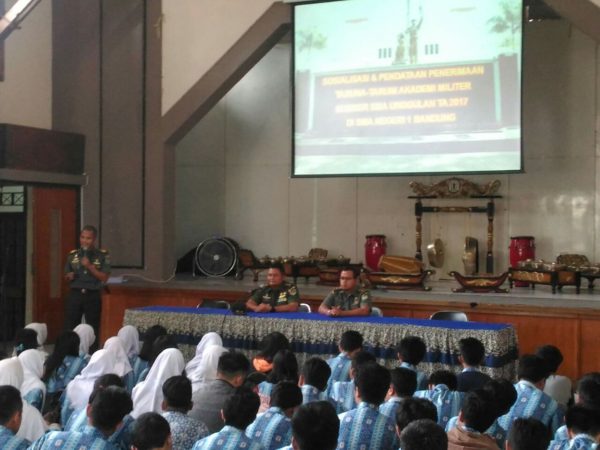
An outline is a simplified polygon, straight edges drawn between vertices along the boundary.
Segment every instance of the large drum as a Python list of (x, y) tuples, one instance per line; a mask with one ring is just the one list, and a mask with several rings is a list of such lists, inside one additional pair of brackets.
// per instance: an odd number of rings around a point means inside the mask
[[(530, 259), (535, 259), (535, 238), (531, 236), (516, 236), (510, 238), (509, 254), (510, 264), (512, 268), (517, 268), (518, 262)], [(528, 286), (529, 283), (516, 281), (514, 286), (523, 287)]]
[(365, 256), (366, 266), (370, 269), (374, 271), (378, 270), (379, 261), (381, 257), (386, 254), (387, 247), (385, 235), (366, 235), (365, 252)]

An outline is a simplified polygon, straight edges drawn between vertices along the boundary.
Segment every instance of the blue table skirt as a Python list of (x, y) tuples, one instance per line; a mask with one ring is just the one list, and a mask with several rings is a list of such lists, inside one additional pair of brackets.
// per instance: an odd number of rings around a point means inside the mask
[(246, 316), (233, 315), (230, 311), (221, 309), (151, 306), (127, 310), (125, 314), (124, 323), (136, 326), (142, 333), (151, 326), (157, 324), (165, 326), (170, 333), (175, 335), (182, 349), (188, 358), (192, 357), (196, 345), (204, 334), (211, 331), (220, 333), (225, 347), (243, 350), (250, 356), (255, 354), (258, 342), (267, 334), (273, 331), (280, 331), (288, 337), (301, 363), (310, 356), (329, 357), (338, 353), (338, 341), (344, 331), (351, 329), (361, 332), (365, 340), (364, 348), (375, 354), (387, 367), (397, 366), (395, 347), (402, 338), (409, 335), (419, 336), (427, 343), (428, 353), (419, 368), (428, 372), (444, 368), (458, 371), (458, 341), (465, 337), (474, 337), (482, 341), (486, 349), (486, 355), (482, 370), (492, 376), (515, 378), (515, 361), (518, 355), (516, 332), (511, 325), (505, 324), (470, 322), (435, 321), (394, 317), (368, 317), (334, 318), (312, 313), (250, 313)]

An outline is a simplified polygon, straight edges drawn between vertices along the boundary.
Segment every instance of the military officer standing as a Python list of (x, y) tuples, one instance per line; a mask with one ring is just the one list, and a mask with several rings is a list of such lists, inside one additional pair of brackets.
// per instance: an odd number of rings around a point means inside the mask
[(294, 312), (298, 310), (299, 304), (299, 295), (296, 285), (284, 282), (284, 274), (282, 265), (274, 265), (268, 269), (267, 276), (268, 285), (255, 289), (246, 303), (246, 307), (255, 312)]
[[(80, 236), (80, 248), (72, 251), (68, 254), (65, 269), (65, 279), (69, 281), (70, 289), (66, 302), (65, 319), (65, 329), (71, 330), (81, 322), (82, 315), (84, 315), (86, 322), (94, 328), (97, 343), (99, 338), (99, 329), (101, 313), (101, 292), (104, 283), (108, 280), (111, 269), (109, 253), (105, 250), (96, 248), (97, 229), (90, 225), (85, 225), (81, 231)], [(91, 348), (97, 348), (95, 344)]]
[(330, 316), (368, 316), (371, 312), (371, 298), (370, 293), (367, 289), (363, 289), (358, 286), (357, 275), (352, 269), (343, 269), (340, 273), (340, 287), (330, 292), (319, 307), (319, 313)]

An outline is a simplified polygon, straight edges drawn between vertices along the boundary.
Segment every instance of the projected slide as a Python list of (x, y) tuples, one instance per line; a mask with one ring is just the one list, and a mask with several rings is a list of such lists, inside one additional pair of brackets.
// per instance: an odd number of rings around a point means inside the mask
[(297, 5), (294, 9), (294, 176), (422, 173), (512, 172), (521, 170), (521, 72), (522, 0), (353, 0)]

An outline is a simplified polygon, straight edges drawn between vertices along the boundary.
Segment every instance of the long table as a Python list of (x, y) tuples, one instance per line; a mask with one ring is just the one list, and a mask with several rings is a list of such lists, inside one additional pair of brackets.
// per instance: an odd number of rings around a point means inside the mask
[(364, 348), (374, 353), (381, 363), (389, 367), (397, 366), (395, 347), (403, 337), (412, 335), (421, 337), (427, 344), (427, 354), (419, 368), (429, 373), (441, 369), (458, 370), (458, 348), (459, 340), (466, 337), (475, 337), (483, 343), (487, 352), (481, 370), (491, 376), (515, 379), (515, 362), (518, 354), (516, 332), (512, 325), (493, 323), (437, 321), (392, 317), (334, 318), (312, 313), (250, 313), (244, 316), (234, 315), (230, 311), (217, 309), (155, 306), (125, 310), (124, 324), (136, 326), (142, 335), (152, 325), (159, 324), (165, 327), (169, 333), (175, 336), (186, 358), (191, 358), (200, 339), (206, 332), (216, 332), (221, 335), (225, 347), (242, 350), (250, 357), (255, 355), (259, 341), (270, 332), (279, 331), (289, 338), (300, 364), (310, 356), (330, 357), (338, 353), (337, 344), (342, 333), (347, 330), (356, 330), (364, 336)]

